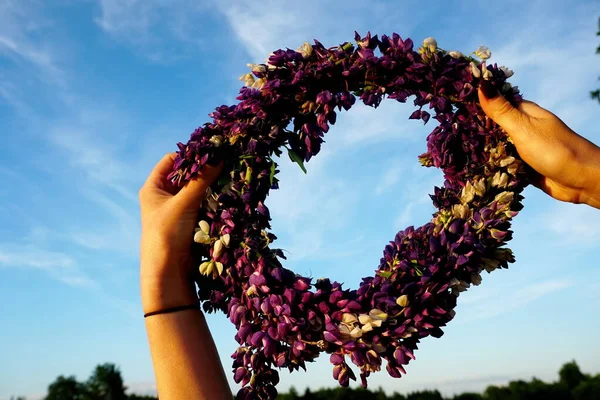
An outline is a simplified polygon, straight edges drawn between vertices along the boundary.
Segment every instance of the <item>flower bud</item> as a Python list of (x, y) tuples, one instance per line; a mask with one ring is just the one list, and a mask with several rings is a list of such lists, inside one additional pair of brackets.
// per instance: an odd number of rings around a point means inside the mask
[(488, 47), (484, 46), (479, 46), (475, 51), (475, 55), (480, 58), (480, 59), (485, 60), (489, 59), (491, 56), (491, 52)]
[(210, 236), (204, 232), (200, 229), (198, 230), (197, 230), (194, 236), (194, 240), (196, 243), (205, 244), (210, 244), (211, 240)]
[(459, 51), (452, 51), (448, 53), (452, 58), (457, 59), (464, 57), (463, 53), (462, 53)]
[(218, 258), (222, 253), (223, 248), (223, 244), (220, 240), (216, 240), (214, 244), (213, 253), (212, 255), (214, 259)]
[(406, 294), (397, 298), (396, 302), (399, 306), (404, 307), (406, 307), (408, 304), (408, 297)]
[(207, 221), (203, 220), (202, 219), (199, 223), (199, 226), (202, 231), (207, 234), (211, 233), (210, 232), (210, 226)]
[(249, 73), (240, 76), (239, 80), (244, 81), (244, 86), (248, 87), (252, 87), (255, 81), (253, 74)]
[(302, 56), (305, 59), (309, 58), (312, 54), (313, 53), (313, 49), (311, 44), (307, 42), (304, 42), (302, 46), (300, 46), (297, 50)]
[(501, 66), (500, 69), (504, 74), (506, 78), (509, 78), (513, 76), (514, 74), (514, 72), (510, 69), (505, 66)]
[(434, 52), (437, 50), (437, 41), (432, 37), (428, 37), (430, 38), (426, 38), (423, 42), (423, 47), (427, 48), (429, 51), (433, 53)]
[(471, 70), (472, 73), (475, 78), (480, 78), (481, 76), (481, 71), (478, 66), (475, 62), (471, 62), (470, 64)]
[(485, 68), (483, 68), (483, 73), (482, 75), (483, 79), (488, 80), (493, 77), (493, 75), (489, 69)]
[(209, 139), (209, 142), (213, 144), (216, 147), (220, 147), (223, 141), (223, 137), (219, 135), (215, 135)]
[(230, 241), (230, 234), (226, 234), (222, 236), (221, 236), (220, 240), (223, 244), (225, 247), (229, 247)]

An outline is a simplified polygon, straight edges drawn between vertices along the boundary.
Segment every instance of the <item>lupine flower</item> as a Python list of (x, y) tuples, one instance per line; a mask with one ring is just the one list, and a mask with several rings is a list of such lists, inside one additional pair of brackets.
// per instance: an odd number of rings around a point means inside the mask
[(209, 235), (210, 227), (206, 221), (203, 220), (199, 222), (199, 228), (196, 228), (195, 234), (194, 236), (194, 240), (196, 243), (205, 244), (209, 244), (211, 243), (211, 239)]
[(491, 56), (491, 52), (488, 47), (484, 46), (479, 46), (475, 51), (476, 56), (483, 60), (486, 60), (490, 58)]
[(311, 45), (307, 42), (305, 42), (297, 51), (301, 54), (303, 58), (307, 59), (308, 58), (312, 55), (313, 50)]
[(423, 40), (423, 46), (427, 48), (429, 51), (433, 53), (434, 52), (437, 50), (437, 41), (432, 37), (430, 37)]
[(481, 70), (480, 70), (478, 65), (474, 62), (471, 62), (470, 64), (471, 72), (475, 78), (480, 78), (481, 76)]
[(514, 74), (514, 72), (510, 69), (505, 66), (501, 66), (500, 69), (504, 74), (506, 78), (509, 78), (513, 76)]

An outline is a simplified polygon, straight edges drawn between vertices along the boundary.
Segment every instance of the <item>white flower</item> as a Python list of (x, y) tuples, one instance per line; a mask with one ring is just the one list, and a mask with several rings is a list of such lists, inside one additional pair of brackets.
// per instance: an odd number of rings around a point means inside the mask
[(223, 265), (221, 262), (215, 262), (216, 269), (216, 273), (217, 271), (218, 275), (220, 275), (222, 274), (224, 266)]
[(475, 78), (480, 78), (481, 76), (481, 71), (476, 63), (472, 61), (470, 64), (471, 70), (472, 73)]
[(211, 261), (206, 261), (200, 264), (199, 270), (202, 275), (206, 275), (207, 276), (211, 274), (215, 265), (214, 266), (214, 261), (210, 260)]
[(312, 55), (313, 49), (311, 44), (307, 42), (304, 42), (303, 45), (298, 48), (297, 51), (302, 54), (303, 58), (307, 59), (308, 58)]
[(252, 88), (261, 89), (264, 85), (266, 83), (266, 79), (265, 78), (261, 78), (259, 79), (258, 79), (253, 83)]
[(210, 226), (207, 221), (203, 220), (199, 221), (199, 226), (202, 231), (207, 234), (209, 234), (210, 230)]
[(486, 60), (490, 58), (492, 53), (491, 52), (488, 47), (484, 46), (479, 46), (474, 52), (476, 56), (483, 60)]
[(457, 218), (467, 219), (469, 217), (470, 213), (470, 209), (467, 205), (461, 204), (456, 204), (452, 206), (452, 214)]
[(514, 72), (510, 69), (505, 66), (501, 66), (500, 69), (504, 74), (507, 77), (505, 78), (509, 78), (514, 75)]
[(215, 259), (219, 257), (222, 253), (223, 249), (223, 245), (222, 241), (218, 240), (216, 242), (215, 240), (213, 251), (213, 258)]
[(474, 182), (474, 186), (473, 184), (476, 193), (478, 196), (482, 196), (484, 195), (486, 191), (486, 187), (485, 180), (486, 179), (482, 178), (475, 181)]
[(338, 329), (341, 335), (346, 337), (357, 338), (361, 337), (363, 332), (362, 331), (359, 327), (342, 323), (338, 324)]
[(430, 52), (434, 53), (437, 49), (437, 42), (433, 37), (429, 37), (429, 38), (424, 39), (423, 43), (423, 47), (427, 48)]
[(223, 264), (219, 262), (215, 262), (214, 260), (209, 260), (211, 261), (206, 261), (200, 264), (199, 270), (202, 275), (208, 276), (213, 275), (213, 278), (215, 278), (223, 273)]
[(382, 322), (386, 321), (388, 316), (388, 314), (378, 309), (372, 309), (369, 313), (369, 317), (375, 321), (376, 321), (380, 322), (378, 323), (380, 324), (375, 326), (380, 326)]
[(459, 51), (452, 51), (448, 53), (451, 57), (456, 59), (464, 57), (463, 53), (462, 53)]
[(408, 297), (407, 295), (403, 295), (399, 297), (398, 298), (396, 301), (397, 304), (402, 307), (406, 307), (408, 304)]
[(223, 139), (223, 137), (219, 135), (215, 135), (209, 139), (210, 144), (211, 143), (217, 147), (221, 146)]
[(475, 187), (470, 183), (472, 182), (468, 181), (465, 186), (462, 190), (461, 196), (461, 200), (463, 204), (470, 203), (474, 198), (476, 194), (476, 192)]
[(262, 73), (266, 72), (267, 68), (264, 64), (247, 64), (247, 68), (248, 66), (252, 72), (258, 73)]
[(483, 69), (483, 78), (486, 80), (488, 80), (493, 77), (493, 76), (490, 70), (485, 67)]
[(196, 243), (205, 244), (210, 244), (211, 240), (210, 236), (206, 233), (200, 229), (197, 229), (195, 234), (194, 236), (194, 240)]
[(508, 180), (509, 178), (507, 174), (503, 172), (499, 171), (497, 171), (493, 177), (491, 183), (492, 186), (496, 187), (505, 188), (508, 184)]
[(350, 313), (344, 313), (342, 316), (341, 322), (349, 325), (358, 322), (358, 318), (354, 314)]
[(220, 240), (223, 244), (225, 247), (229, 247), (230, 241), (230, 234), (226, 234), (222, 236), (221, 236)]
[(515, 158), (511, 156), (509, 156), (501, 160), (499, 164), (501, 167), (505, 167), (515, 162)]
[(239, 78), (239, 80), (244, 81), (244, 85), (247, 87), (252, 87), (255, 81), (254, 77), (252, 73), (248, 73), (243, 75)]

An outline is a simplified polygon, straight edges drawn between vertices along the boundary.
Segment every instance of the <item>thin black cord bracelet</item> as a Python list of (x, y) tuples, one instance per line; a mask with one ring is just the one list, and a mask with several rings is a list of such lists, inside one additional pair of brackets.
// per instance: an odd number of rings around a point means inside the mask
[(186, 305), (180, 306), (167, 308), (162, 310), (159, 310), (151, 312), (144, 314), (144, 318), (155, 315), (162, 314), (171, 313), (186, 310), (191, 310), (200, 309), (200, 305), (199, 303), (195, 303), (193, 304)]

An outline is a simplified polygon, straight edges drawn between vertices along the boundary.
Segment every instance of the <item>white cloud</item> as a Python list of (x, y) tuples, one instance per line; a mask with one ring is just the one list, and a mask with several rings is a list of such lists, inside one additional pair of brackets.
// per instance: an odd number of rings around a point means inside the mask
[[(214, 4), (226, 17), (232, 30), (240, 41), (246, 48), (253, 62), (261, 62), (270, 52), (280, 48), (299, 46), (304, 42), (312, 42), (314, 38), (322, 41), (325, 46), (332, 46), (345, 41), (353, 40), (353, 33), (355, 29), (362, 33), (373, 26), (365, 26), (376, 21), (380, 28), (403, 26), (404, 34), (418, 24), (425, 13), (412, 1), (405, 1), (402, 7), (391, 7), (383, 1), (356, 2), (322, 1), (315, 0), (293, 1), (265, 0), (259, 6), (251, 0), (214, 0)], [(410, 16), (403, 11), (410, 8), (416, 5)]]
[(489, 295), (473, 295), (469, 292), (458, 300), (463, 323), (473, 321), (490, 318), (524, 307), (538, 299), (550, 294), (573, 287), (575, 283), (569, 280), (559, 280), (549, 280), (520, 287), (506, 287), (501, 290), (491, 291), (488, 288)]
[(59, 84), (64, 84), (64, 74), (55, 56), (60, 53), (59, 49), (54, 47), (41, 33), (47, 30), (51, 23), (38, 12), (42, 5), (38, 0), (24, 0), (19, 2), (9, 1), (0, 2), (0, 59), (4, 58), (19, 66), (13, 70), (6, 64), (0, 67), (1, 76), (0, 83), (0, 93), (4, 97), (10, 99), (9, 93), (10, 83), (16, 80), (28, 80), (33, 76), (46, 83)]
[(55, 279), (71, 286), (90, 288), (95, 286), (96, 282), (85, 275), (78, 267), (76, 260), (65, 253), (41, 249), (34, 245), (21, 245), (17, 243), (0, 243), (0, 266), (16, 268), (29, 268), (44, 271)]
[[(198, 23), (199, 20), (206, 20), (208, 12), (205, 3), (193, 0), (99, 0), (99, 6), (100, 12), (95, 21), (102, 30), (115, 39), (133, 46), (152, 61), (162, 63), (175, 61), (188, 56), (202, 44), (207, 44), (206, 38), (212, 34), (205, 23)], [(186, 46), (175, 46), (180, 43)]]
[(542, 229), (549, 229), (560, 242), (566, 242), (573, 245), (597, 245), (600, 240), (600, 214), (597, 209), (584, 205), (578, 205), (567, 203), (557, 203), (546, 212), (540, 214), (538, 218), (542, 225)]

